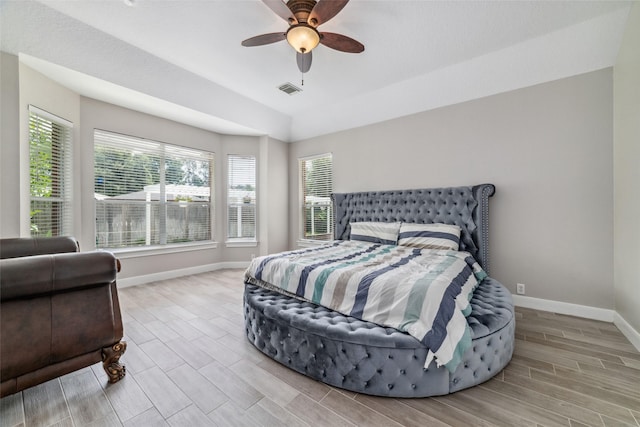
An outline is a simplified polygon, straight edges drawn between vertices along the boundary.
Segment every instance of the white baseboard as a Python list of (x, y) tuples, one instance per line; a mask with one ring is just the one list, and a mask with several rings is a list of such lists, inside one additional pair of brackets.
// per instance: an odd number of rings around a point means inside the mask
[(575, 304), (523, 296), (521, 295), (512, 295), (515, 305), (521, 307), (534, 309), (585, 318), (614, 323), (619, 329), (638, 351), (640, 351), (640, 333), (634, 329), (631, 325), (614, 310), (606, 309)]
[(625, 319), (616, 312), (615, 313), (613, 322), (623, 334), (634, 346), (640, 352), (640, 332), (636, 331)]
[(209, 264), (175, 270), (167, 271), (144, 275), (121, 279), (117, 279), (117, 284), (118, 288), (123, 288), (140, 285), (152, 282), (176, 278), (196, 274), (224, 269), (239, 268), (247, 268), (250, 262), (222, 262), (220, 263)]
[(613, 322), (615, 311), (613, 310), (587, 306), (563, 302), (542, 299), (517, 295), (513, 295), (514, 305), (521, 307), (528, 308), (568, 315), (609, 322)]

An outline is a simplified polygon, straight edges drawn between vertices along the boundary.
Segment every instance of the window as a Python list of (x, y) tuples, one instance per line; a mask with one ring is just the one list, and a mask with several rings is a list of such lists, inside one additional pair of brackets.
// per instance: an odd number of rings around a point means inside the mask
[(333, 207), (331, 198), (331, 194), (333, 190), (332, 175), (332, 154), (326, 154), (319, 156), (300, 160), (300, 171), (301, 183), (303, 191), (302, 196), (301, 216), (302, 228), (302, 238), (308, 240), (331, 240), (333, 237)]
[(240, 239), (255, 241), (256, 237), (256, 158), (252, 156), (228, 155), (228, 186), (227, 191), (228, 221), (227, 234), (229, 240)]
[(96, 221), (96, 248), (117, 248), (172, 244), (212, 240), (213, 200), (211, 192), (214, 162), (214, 153), (98, 130), (94, 130), (94, 161)]
[(71, 173), (72, 161), (71, 145), (72, 123), (29, 105), (29, 150), (30, 172), (30, 232), (32, 237), (50, 237), (73, 234), (72, 227), (72, 209), (71, 205), (72, 195), (72, 177)]

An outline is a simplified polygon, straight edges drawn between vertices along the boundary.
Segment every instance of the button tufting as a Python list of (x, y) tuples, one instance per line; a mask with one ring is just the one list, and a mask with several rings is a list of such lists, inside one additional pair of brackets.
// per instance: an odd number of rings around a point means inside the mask
[[(380, 384), (384, 368), (385, 376), (400, 375), (413, 377), (414, 369), (423, 368), (425, 374), (429, 370), (415, 364), (418, 360), (424, 361), (423, 349), (400, 350), (388, 348), (382, 353), (368, 353), (365, 348), (355, 346), (347, 340), (340, 341), (312, 333), (306, 335), (296, 330), (293, 338), (288, 326), (275, 325), (272, 319), (264, 319), (261, 307), (273, 306), (289, 319), (296, 318), (295, 312), (300, 311), (299, 319), (315, 317), (325, 325), (335, 324), (337, 333), (353, 334), (363, 330), (368, 334), (378, 334), (377, 338), (396, 337), (400, 332), (389, 328), (381, 328), (368, 322), (359, 321), (347, 316), (337, 315), (322, 308), (304, 303), (293, 303), (286, 297), (275, 296), (260, 297), (259, 291), (245, 287), (245, 305), (257, 304), (246, 309), (245, 319), (249, 340), (266, 354), (278, 354), (283, 363), (291, 365), (302, 364), (297, 369), (312, 377), (326, 378), (330, 377), (339, 384), (336, 378), (327, 374), (336, 371), (335, 365), (345, 366), (353, 371), (349, 376), (352, 388), (358, 384), (369, 392), (383, 391), (384, 383)], [(473, 378), (490, 378), (486, 372), (499, 371), (508, 358), (502, 351), (513, 347), (510, 335), (513, 331), (513, 310), (508, 300), (500, 302), (498, 298), (506, 299), (510, 296), (489, 280), (476, 294), (471, 302), (472, 314), (468, 321), (473, 336), (478, 337), (472, 350), (476, 354), (469, 360), (463, 361), (464, 368), (472, 370), (473, 377), (465, 373), (462, 378), (451, 379), (451, 384), (461, 384), (454, 388), (464, 388), (474, 383)], [(372, 379), (374, 383), (364, 380), (361, 376), (370, 376), (371, 370), (378, 368), (362, 360), (363, 369), (359, 369), (356, 359), (366, 358), (373, 362), (386, 353), (389, 360), (398, 357), (393, 366), (382, 364)], [(383, 206), (384, 202), (373, 206), (371, 216), (375, 221), (385, 217), (389, 220), (402, 220), (402, 214)], [(463, 227), (476, 205), (464, 202), (455, 209), (454, 216), (463, 211), (464, 218), (452, 220)], [(412, 200), (406, 210), (412, 215), (423, 215), (429, 205)], [(496, 333), (490, 340), (482, 339), (490, 331), (499, 326), (500, 318), (505, 318), (503, 325), (509, 325), (503, 333)], [(325, 348), (321, 358), (323, 370), (319, 372), (313, 365), (317, 355), (312, 353), (314, 349)], [(476, 250), (471, 237), (464, 228), (461, 244)], [(431, 221), (445, 219), (446, 212), (442, 209), (435, 209)], [(445, 198), (449, 198), (449, 208), (456, 203), (457, 192), (453, 198), (445, 194), (438, 203), (442, 205)], [(406, 393), (406, 383), (400, 383), (399, 390), (387, 394)], [(418, 394), (419, 382), (409, 385), (414, 391), (409, 393)], [(274, 350), (271, 346), (272, 341), (281, 347)], [(387, 383), (388, 391), (395, 386)], [(261, 304), (255, 303), (260, 299), (265, 301)], [(292, 343), (294, 348), (285, 348)], [(436, 374), (440, 371), (436, 369), (431, 374)], [(492, 351), (496, 356), (490, 357)]]

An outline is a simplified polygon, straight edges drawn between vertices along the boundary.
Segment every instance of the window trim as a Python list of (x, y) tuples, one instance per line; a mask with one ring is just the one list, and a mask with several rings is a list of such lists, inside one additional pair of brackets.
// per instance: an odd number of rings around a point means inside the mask
[(29, 113), (32, 113), (63, 126), (73, 129), (74, 125), (72, 122), (60, 117), (53, 114), (45, 110), (39, 108), (29, 103), (28, 108)]
[(211, 249), (216, 249), (219, 244), (215, 241), (198, 241), (196, 242), (191, 242), (174, 244), (160, 245), (145, 246), (122, 248), (107, 249), (99, 248), (98, 251), (106, 251), (114, 253), (121, 259), (135, 258), (165, 254), (178, 253)]
[[(299, 186), (298, 215), (299, 226), (297, 244), (300, 247), (311, 247), (321, 245), (333, 240), (334, 230), (331, 230), (331, 239), (326, 240), (305, 238), (305, 222), (306, 220), (304, 212), (305, 208), (305, 186), (304, 179), (301, 167), (302, 162), (312, 161), (318, 159), (330, 157), (331, 161), (331, 169), (332, 185), (331, 192), (333, 193), (334, 189), (333, 188), (333, 152), (326, 152), (321, 154), (299, 157), (298, 160), (298, 182)], [(331, 200), (330, 205), (331, 209), (333, 209), (333, 200)]]
[(225, 240), (225, 246), (230, 248), (255, 247), (259, 244), (256, 238), (233, 238)]
[[(164, 155), (166, 145), (176, 149), (182, 149), (197, 151), (209, 155), (209, 210), (209, 227), (210, 239), (176, 243), (155, 244), (147, 245), (123, 247), (114, 247), (96, 248), (97, 251), (106, 250), (117, 254), (122, 258), (131, 258), (164, 254), (185, 252), (206, 249), (214, 249), (218, 247), (218, 242), (215, 240), (216, 236), (216, 206), (215, 187), (216, 153), (213, 151), (142, 137), (132, 135), (99, 128), (93, 128), (93, 148), (92, 157), (94, 162), (93, 169), (95, 175), (95, 144), (96, 132), (99, 132), (116, 135), (125, 138), (130, 138), (163, 146), (162, 150)], [(162, 188), (165, 186), (165, 176), (158, 185)], [(94, 240), (97, 234), (97, 226), (94, 230)], [(96, 208), (96, 201), (95, 199), (93, 205), (95, 214)], [(164, 171), (164, 165), (160, 168)], [(96, 189), (94, 184), (94, 194)], [(93, 215), (97, 218), (97, 214)], [(164, 197), (166, 200), (166, 193)]]
[[(257, 237), (259, 233), (258, 226), (258, 169), (258, 160), (256, 155), (252, 154), (246, 154), (228, 153), (226, 157), (226, 180), (225, 193), (226, 191), (225, 210), (225, 233), (226, 237), (225, 244), (226, 247), (255, 247), (258, 243)], [(255, 228), (253, 237), (229, 237), (229, 226), (230, 222), (229, 207), (230, 175), (231, 174), (230, 161), (231, 157), (244, 157), (253, 159), (254, 163), (254, 208), (254, 218)]]
[[(28, 180), (26, 201), (28, 201), (27, 216), (20, 220), (26, 222), (29, 237), (35, 237), (32, 228), (32, 205), (33, 201), (55, 202), (60, 203), (65, 211), (59, 219), (60, 231), (51, 237), (58, 236), (71, 235), (75, 234), (74, 229), (75, 208), (74, 197), (74, 177), (72, 172), (74, 164), (74, 124), (70, 121), (31, 104), (27, 104), (27, 127), (27, 170)], [(55, 168), (62, 178), (58, 180), (58, 186), (61, 190), (61, 195), (46, 197), (32, 196), (31, 175), (32, 162), (31, 153), (31, 127), (32, 121), (41, 121), (48, 122), (59, 127), (65, 135), (60, 141), (61, 145), (56, 154), (63, 160), (58, 161)]]

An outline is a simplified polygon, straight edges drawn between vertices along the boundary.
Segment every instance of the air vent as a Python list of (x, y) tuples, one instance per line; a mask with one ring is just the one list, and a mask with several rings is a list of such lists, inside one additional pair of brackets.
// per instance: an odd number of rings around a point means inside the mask
[(290, 83), (285, 83), (278, 87), (278, 89), (289, 95), (292, 95), (302, 91), (302, 89)]

